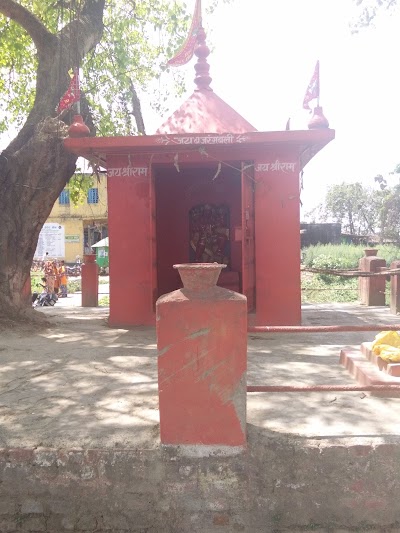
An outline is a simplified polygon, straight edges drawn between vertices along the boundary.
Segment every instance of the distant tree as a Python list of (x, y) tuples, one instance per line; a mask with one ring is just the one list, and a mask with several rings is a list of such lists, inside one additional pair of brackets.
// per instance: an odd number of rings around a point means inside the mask
[(400, 242), (400, 185), (398, 184), (391, 188), (386, 188), (381, 195), (381, 205), (379, 213), (380, 219), (380, 231), (381, 239), (388, 239)]
[(325, 201), (320, 211), (323, 219), (333, 219), (334, 221), (342, 224), (342, 230), (353, 235), (361, 235), (374, 234), (376, 231), (376, 225), (379, 218), (376, 208), (376, 199), (373, 190), (365, 187), (360, 183), (347, 183), (343, 182), (342, 184), (334, 185), (329, 188), (325, 198)]
[(353, 0), (357, 7), (359, 8), (355, 19), (351, 26), (354, 33), (358, 32), (362, 28), (372, 25), (380, 12), (387, 10), (393, 10), (398, 4), (398, 0)]
[[(390, 187), (387, 181), (381, 174), (373, 178), (379, 189), (367, 187), (359, 182), (353, 183), (342, 183), (330, 187), (323, 202), (307, 214), (307, 218), (317, 221), (334, 221), (341, 224), (342, 231), (355, 235), (378, 235), (381, 241), (389, 239), (400, 243), (400, 183)], [(400, 164), (394, 171), (400, 173)]]
[[(382, 239), (390, 239), (399, 242), (400, 240), (400, 183), (392, 187), (389, 187), (386, 179), (384, 179), (382, 175), (378, 175), (373, 179), (379, 184), (380, 190), (380, 209), (379, 213), (380, 219), (380, 233)], [(400, 174), (400, 164), (398, 164), (392, 174)]]

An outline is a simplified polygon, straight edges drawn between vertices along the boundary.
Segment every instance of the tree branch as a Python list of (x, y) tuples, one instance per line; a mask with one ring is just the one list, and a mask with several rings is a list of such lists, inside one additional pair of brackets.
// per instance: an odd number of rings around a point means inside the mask
[(14, 0), (0, 0), (0, 13), (13, 20), (26, 30), (32, 39), (36, 47), (39, 54), (41, 54), (49, 45), (49, 41), (56, 38), (40, 21), (34, 14)]
[(63, 29), (58, 34), (59, 43), (68, 43), (69, 49), (69, 56), (73, 58), (73, 62), (70, 66), (77, 66), (85, 55), (98, 44), (101, 39), (103, 31), (103, 16), (105, 0), (86, 0), (80, 13), (77, 13), (76, 17), (72, 21), (65, 25)]
[(141, 104), (132, 80), (130, 80), (130, 87), (132, 95), (132, 100), (131, 98), (133, 112), (132, 113), (135, 119), (138, 131), (141, 135), (146, 135), (144, 122), (141, 110)]

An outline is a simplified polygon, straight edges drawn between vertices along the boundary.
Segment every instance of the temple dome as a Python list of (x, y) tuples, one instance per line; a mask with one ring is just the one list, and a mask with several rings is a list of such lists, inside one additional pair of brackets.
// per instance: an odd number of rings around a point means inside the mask
[(195, 91), (158, 129), (156, 134), (173, 134), (196, 133), (244, 133), (258, 130), (253, 126), (238, 113), (211, 90), (204, 90), (200, 89)]

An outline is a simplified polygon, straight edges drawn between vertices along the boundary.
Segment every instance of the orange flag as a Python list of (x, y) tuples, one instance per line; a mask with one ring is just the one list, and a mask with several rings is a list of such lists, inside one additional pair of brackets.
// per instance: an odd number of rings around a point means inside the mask
[(303, 108), (310, 111), (309, 102), (314, 99), (319, 99), (320, 88), (319, 73), (319, 61), (317, 61), (313, 75), (307, 88), (303, 103)]
[(189, 62), (193, 56), (196, 45), (197, 35), (198, 31), (201, 26), (202, 22), (201, 9), (201, 0), (196, 0), (195, 9), (191, 25), (188, 36), (185, 42), (173, 58), (168, 61), (167, 64), (169, 66), (181, 66)]
[(70, 82), (69, 86), (67, 90), (60, 100), (57, 109), (58, 114), (65, 109), (69, 109), (72, 105), (80, 100), (80, 89), (79, 76), (79, 72), (80, 71), (76, 70), (73, 75)]

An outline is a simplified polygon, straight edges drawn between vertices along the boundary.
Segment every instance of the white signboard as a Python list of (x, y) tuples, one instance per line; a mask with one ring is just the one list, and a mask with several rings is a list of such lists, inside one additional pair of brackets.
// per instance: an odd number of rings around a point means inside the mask
[(40, 233), (37, 246), (34, 257), (40, 259), (44, 257), (47, 251), (50, 258), (61, 258), (65, 257), (65, 227), (56, 223), (45, 223)]

